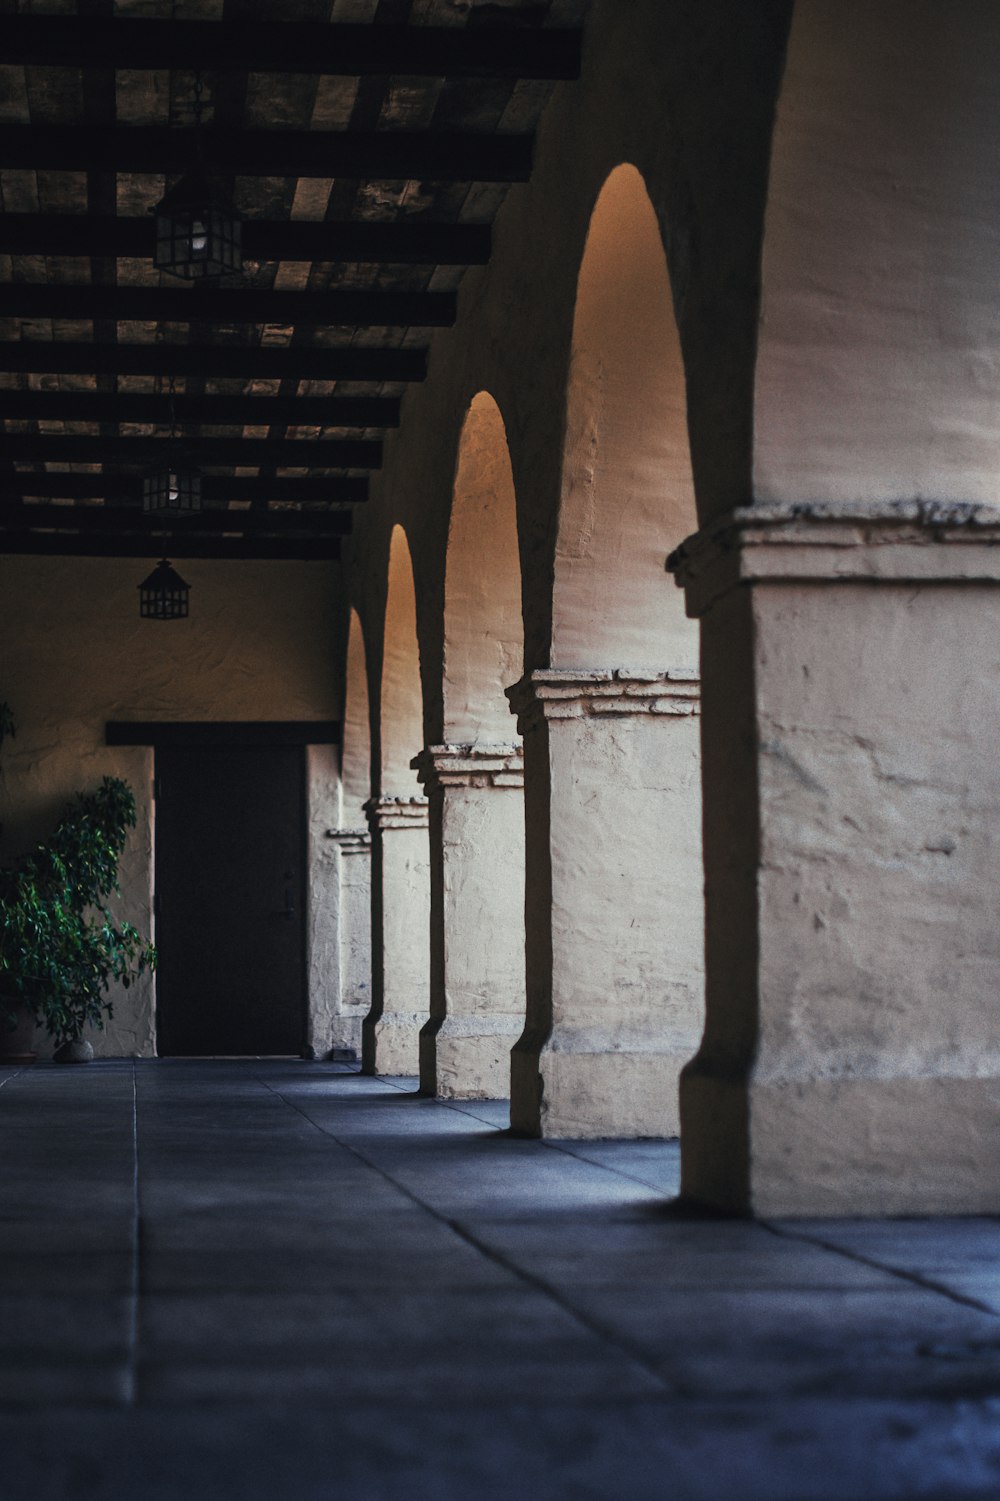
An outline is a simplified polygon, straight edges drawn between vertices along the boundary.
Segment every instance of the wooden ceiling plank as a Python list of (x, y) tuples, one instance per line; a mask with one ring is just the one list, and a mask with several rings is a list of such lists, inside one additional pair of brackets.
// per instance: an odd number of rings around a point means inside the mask
[(47, 15), (17, 15), (4, 18), (4, 51), (7, 62), (47, 68), (202, 69), (206, 71), (357, 77), (368, 75), (569, 80), (579, 78), (581, 63), (581, 32), (577, 29), (530, 30), (511, 26), (466, 28), (394, 25), (375, 26), (298, 22), (293, 26), (280, 22), (159, 20), (117, 16), (109, 20)]
[(42, 372), (54, 374), (87, 374), (113, 372), (135, 376), (199, 375), (238, 379), (306, 379), (366, 381), (423, 381), (427, 371), (427, 349), (422, 347), (331, 347), (301, 346), (273, 348), (259, 345), (118, 343), (114, 345), (97, 343), (79, 337), (75, 340), (0, 340), (0, 370), (11, 372)]
[(362, 324), (375, 326), (450, 327), (456, 320), (455, 294), (373, 290), (337, 290), (330, 292), (295, 292), (159, 287), (109, 287), (89, 285), (0, 284), (0, 318), (80, 318), (90, 320), (149, 320), (159, 323), (270, 324), (344, 326)]
[(334, 561), (340, 557), (341, 538), (304, 539), (187, 537), (164, 531), (149, 537), (109, 535), (92, 536), (9, 530), (0, 530), (0, 554), (139, 558), (154, 560), (165, 555), (175, 560), (192, 559), (299, 561), (317, 562)]
[[(272, 466), (314, 469), (378, 469), (382, 461), (382, 443), (359, 439), (335, 439), (275, 441), (230, 437), (185, 439), (185, 447), (195, 467), (242, 465), (248, 467)], [(165, 438), (129, 437), (101, 437), (55, 434), (5, 434), (2, 447), (5, 457), (14, 462), (63, 464), (82, 463), (113, 463), (143, 467), (163, 463)]]
[(177, 395), (172, 408), (169, 394), (152, 395), (50, 391), (5, 392), (0, 399), (0, 416), (4, 421), (45, 419), (81, 422), (133, 423), (150, 425), (169, 424), (173, 414), (178, 423), (225, 424), (284, 423), (332, 428), (369, 428), (398, 427), (401, 403), (395, 398), (330, 396), (274, 398), (236, 395), (198, 398)]
[[(361, 504), (367, 502), (369, 481), (364, 477), (310, 477), (300, 478), (247, 476), (202, 475), (202, 496), (206, 503), (244, 502), (265, 507), (269, 504), (312, 506), (320, 505)], [(0, 474), (0, 501), (22, 500), (27, 497), (42, 499), (105, 500), (138, 499), (139, 478), (135, 473), (91, 472), (46, 469), (41, 471), (11, 471)]]
[(408, 130), (284, 131), (207, 128), (196, 142), (196, 132), (185, 128), (6, 124), (0, 125), (0, 166), (62, 172), (92, 170), (153, 174), (182, 173), (190, 168), (198, 142), (214, 172), (250, 178), (297, 177), (438, 181), (526, 181), (531, 172), (533, 139), (530, 135)]

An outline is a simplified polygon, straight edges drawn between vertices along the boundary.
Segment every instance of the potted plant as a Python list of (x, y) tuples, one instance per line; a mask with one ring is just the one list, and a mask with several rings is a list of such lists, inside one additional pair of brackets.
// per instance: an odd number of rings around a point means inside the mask
[(69, 802), (51, 839), (0, 872), (0, 1000), (5, 1006), (7, 1026), (26, 1011), (55, 1038), (57, 1059), (83, 1062), (93, 1054), (82, 1033), (87, 1023), (101, 1028), (113, 1009), (107, 993), (113, 980), (127, 987), (155, 962), (155, 949), (131, 923), (117, 923), (106, 904), (111, 895), (119, 895), (118, 868), (128, 830), (136, 824), (135, 800), (126, 782), (106, 777), (97, 791), (78, 795)]

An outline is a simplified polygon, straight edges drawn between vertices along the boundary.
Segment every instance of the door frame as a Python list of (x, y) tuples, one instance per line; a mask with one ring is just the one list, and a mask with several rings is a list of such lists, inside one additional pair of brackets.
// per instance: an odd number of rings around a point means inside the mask
[[(150, 875), (155, 887), (155, 846), (156, 806), (155, 785), (157, 748), (184, 749), (212, 748), (243, 749), (287, 748), (300, 750), (303, 761), (303, 799), (300, 813), (303, 857), (303, 912), (305, 1043), (308, 1056), (312, 1037), (314, 1004), (311, 943), (313, 890), (309, 843), (312, 811), (308, 748), (338, 746), (341, 740), (341, 723), (335, 720), (287, 721), (223, 721), (129, 720), (106, 722), (105, 741), (108, 746), (149, 747), (153, 752), (154, 793), (151, 809), (154, 838), (154, 856)], [(155, 972), (153, 976), (153, 1020), (158, 1034), (158, 1007)]]

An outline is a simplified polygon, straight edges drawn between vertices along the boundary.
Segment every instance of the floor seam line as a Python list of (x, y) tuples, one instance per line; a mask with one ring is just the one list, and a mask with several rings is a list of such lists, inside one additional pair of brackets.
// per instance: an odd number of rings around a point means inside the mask
[(878, 1270), (911, 1284), (922, 1290), (935, 1293), (961, 1306), (985, 1313), (994, 1318), (1000, 1317), (1000, 1313), (992, 1306), (970, 1296), (962, 1294), (944, 1284), (915, 1272), (892, 1266), (881, 1261), (823, 1239), (821, 1235), (811, 1235), (806, 1232), (786, 1229), (770, 1221), (758, 1220), (760, 1226), (777, 1237), (813, 1245), (832, 1252), (873, 1270)]
[(414, 1192), (354, 1146), (319, 1124), (300, 1106), (288, 1099), (265, 1079), (256, 1074), (259, 1081), (289, 1108), (294, 1110), (320, 1133), (354, 1156), (436, 1221), (446, 1227), (485, 1257), (534, 1290), (539, 1291), (590, 1334), (637, 1365), (657, 1382), (666, 1395), (675, 1395), (675, 1389), (659, 1368), (640, 1349), (635, 1349), (567, 1300), (545, 1280), (526, 1271), (477, 1239), (465, 1226), (424, 1202)]
[(596, 1161), (579, 1152), (574, 1152), (565, 1144), (557, 1140), (548, 1140), (540, 1138), (541, 1144), (600, 1170), (606, 1171), (623, 1180), (640, 1185), (662, 1196), (667, 1202), (673, 1196), (662, 1184), (656, 1184), (635, 1175)]
[(128, 1309), (128, 1358), (126, 1396), (126, 1406), (135, 1407), (138, 1403), (139, 1306), (140, 1292), (140, 1228), (141, 1224), (139, 1166), (137, 1089), (136, 1059), (132, 1059), (131, 1073), (132, 1093), (132, 1137), (133, 1149), (131, 1254), (130, 1261), (130, 1287)]

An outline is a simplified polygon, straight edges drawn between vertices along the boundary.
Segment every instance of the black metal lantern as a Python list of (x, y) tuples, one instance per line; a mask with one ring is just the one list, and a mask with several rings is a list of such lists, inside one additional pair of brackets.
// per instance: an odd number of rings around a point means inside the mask
[(182, 462), (168, 462), (161, 467), (143, 476), (142, 493), (143, 511), (148, 514), (177, 516), (201, 512), (201, 476), (199, 472), (184, 466)]
[(140, 593), (140, 616), (145, 619), (168, 620), (186, 618), (189, 613), (189, 597), (190, 587), (172, 567), (167, 559), (162, 559), (150, 575), (138, 585)]
[(203, 168), (198, 166), (179, 180), (155, 208), (156, 240), (154, 262), (157, 269), (188, 279), (200, 279), (240, 273), (242, 269), (241, 216), (213, 186)]

